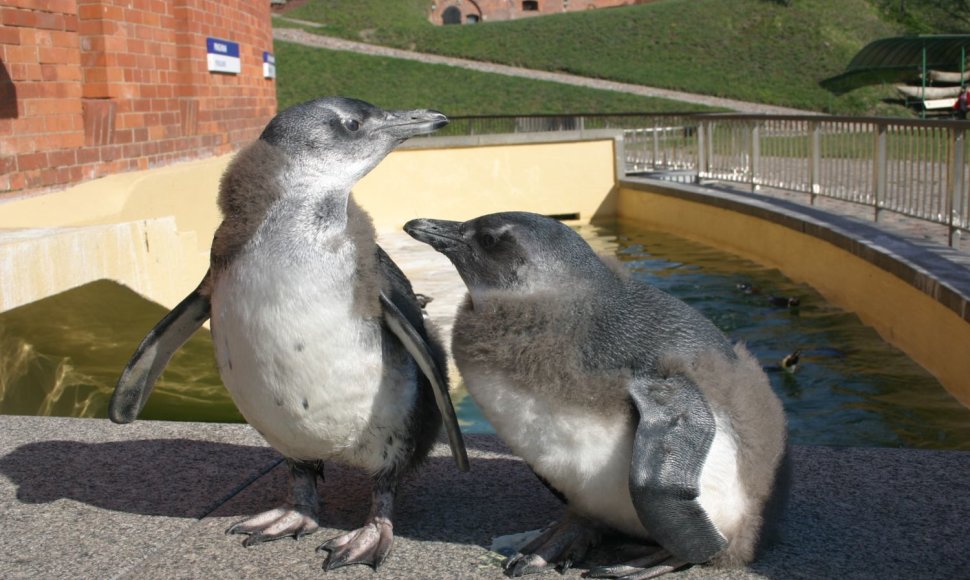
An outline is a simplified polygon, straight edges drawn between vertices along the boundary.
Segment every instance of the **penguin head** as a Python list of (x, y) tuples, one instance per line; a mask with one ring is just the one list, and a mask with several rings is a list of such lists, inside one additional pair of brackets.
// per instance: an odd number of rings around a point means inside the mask
[(565, 224), (551, 218), (527, 212), (505, 212), (482, 216), (465, 222), (427, 219), (410, 220), (404, 227), (405, 231), (417, 240), (428, 244), (451, 260), (471, 293), (473, 302), (478, 303), (494, 292), (536, 293), (551, 290), (561, 290), (565, 284), (575, 289), (592, 286), (596, 281), (614, 277), (611, 271), (580, 236)]
[(278, 149), (288, 158), (290, 167), (322, 186), (332, 190), (348, 190), (372, 169), (393, 149), (412, 136), (430, 133), (446, 125), (449, 120), (442, 113), (428, 109), (387, 111), (363, 101), (344, 97), (324, 97), (293, 106), (277, 114), (261, 133), (260, 140)]

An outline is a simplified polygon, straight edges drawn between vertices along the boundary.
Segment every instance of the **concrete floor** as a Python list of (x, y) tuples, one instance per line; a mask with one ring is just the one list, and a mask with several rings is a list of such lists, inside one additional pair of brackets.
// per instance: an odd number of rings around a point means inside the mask
[[(299, 541), (286, 539), (249, 548), (241, 546), (241, 537), (224, 535), (226, 527), (249, 514), (274, 507), (286, 498), (286, 472), (280, 456), (246, 425), (141, 421), (123, 427), (104, 420), (2, 416), (0, 424), (0, 578), (318, 578), (324, 575), (315, 547), (328, 538), (360, 525), (368, 512), (369, 483), (364, 474), (334, 466), (328, 468), (326, 483), (322, 484), (324, 530)], [(892, 449), (797, 447), (793, 448), (793, 487), (782, 539), (747, 570), (725, 571), (699, 566), (676, 574), (674, 578), (969, 578), (970, 569), (970, 453)], [(445, 445), (439, 443), (425, 467), (404, 484), (399, 496), (393, 552), (378, 573), (360, 565), (326, 573), (331, 578), (501, 578), (500, 557), (487, 549), (496, 536), (536, 529), (558, 516), (562, 508), (526, 467), (492, 436), (468, 436), (472, 472), (458, 473)], [(565, 576), (580, 577), (581, 565)]]

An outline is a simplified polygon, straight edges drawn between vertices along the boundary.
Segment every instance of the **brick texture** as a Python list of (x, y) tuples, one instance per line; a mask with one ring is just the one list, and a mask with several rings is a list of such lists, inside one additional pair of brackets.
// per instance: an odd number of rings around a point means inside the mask
[[(253, 0), (9, 0), (0, 4), (0, 197), (63, 187), (116, 172), (150, 168), (178, 161), (228, 153), (255, 138), (276, 111), (275, 81), (263, 78), (262, 53), (273, 49), (269, 2)], [(238, 75), (213, 73), (207, 71), (206, 37), (216, 37), (240, 43), (242, 70)]]

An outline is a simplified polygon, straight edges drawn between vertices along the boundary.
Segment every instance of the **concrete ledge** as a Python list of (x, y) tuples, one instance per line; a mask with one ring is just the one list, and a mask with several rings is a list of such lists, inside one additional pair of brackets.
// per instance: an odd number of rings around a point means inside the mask
[[(104, 420), (2, 416), (0, 420), (0, 515), (5, 527), (0, 539), (0, 577), (161, 578), (320, 578), (322, 558), (313, 551), (325, 539), (359, 525), (368, 512), (369, 482), (363, 473), (328, 465), (327, 482), (322, 485), (324, 530), (300, 541), (283, 540), (245, 549), (238, 538), (222, 534), (230, 524), (257, 511), (274, 507), (286, 497), (286, 475), (279, 456), (247, 425), (151, 422), (120, 426)], [(748, 570), (726, 571), (696, 566), (676, 578), (962, 578), (970, 567), (970, 487), (965, 476), (970, 470), (970, 453), (892, 449), (797, 447), (793, 448), (793, 489), (781, 540)], [(535, 529), (555, 518), (563, 509), (526, 467), (493, 436), (468, 436), (472, 473), (458, 474), (445, 446), (439, 443), (425, 467), (402, 486), (397, 513), (395, 548), (379, 574), (361, 566), (342, 569), (326, 575), (341, 578), (502, 578), (497, 556), (488, 549), (493, 537)], [(583, 569), (581, 565), (565, 576), (578, 579)], [(593, 557), (602, 561), (606, 552), (599, 551)]]
[(839, 215), (782, 199), (753, 193), (734, 193), (703, 186), (695, 186), (641, 178), (626, 178), (619, 180), (622, 187), (677, 196), (683, 199), (706, 204), (762, 219), (828, 242), (887, 271), (947, 307), (963, 319), (970, 323), (970, 271), (967, 267), (967, 258), (954, 249), (936, 244), (922, 244), (890, 234), (873, 223), (867, 223), (851, 217)]

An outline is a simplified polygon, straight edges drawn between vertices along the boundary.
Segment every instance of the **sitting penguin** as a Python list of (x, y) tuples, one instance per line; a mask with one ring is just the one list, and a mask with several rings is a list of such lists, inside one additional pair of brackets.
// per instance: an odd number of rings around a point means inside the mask
[(470, 292), (457, 314), (453, 332), (453, 356), (470, 394), (503, 439), (567, 505), (567, 514), (504, 563), (507, 574), (517, 577), (553, 566), (565, 570), (598, 542), (603, 532), (614, 531), (659, 544), (662, 548), (634, 561), (591, 569), (589, 577), (648, 578), (700, 562), (736, 568), (753, 560), (774, 492), (779, 468), (786, 455), (786, 427), (783, 409), (758, 361), (740, 344), (734, 346), (708, 319), (687, 304), (627, 274), (620, 265), (603, 261), (576, 232), (558, 221), (528, 212), (490, 214), (463, 223), (419, 218), (404, 225), (409, 234), (450, 258)]

